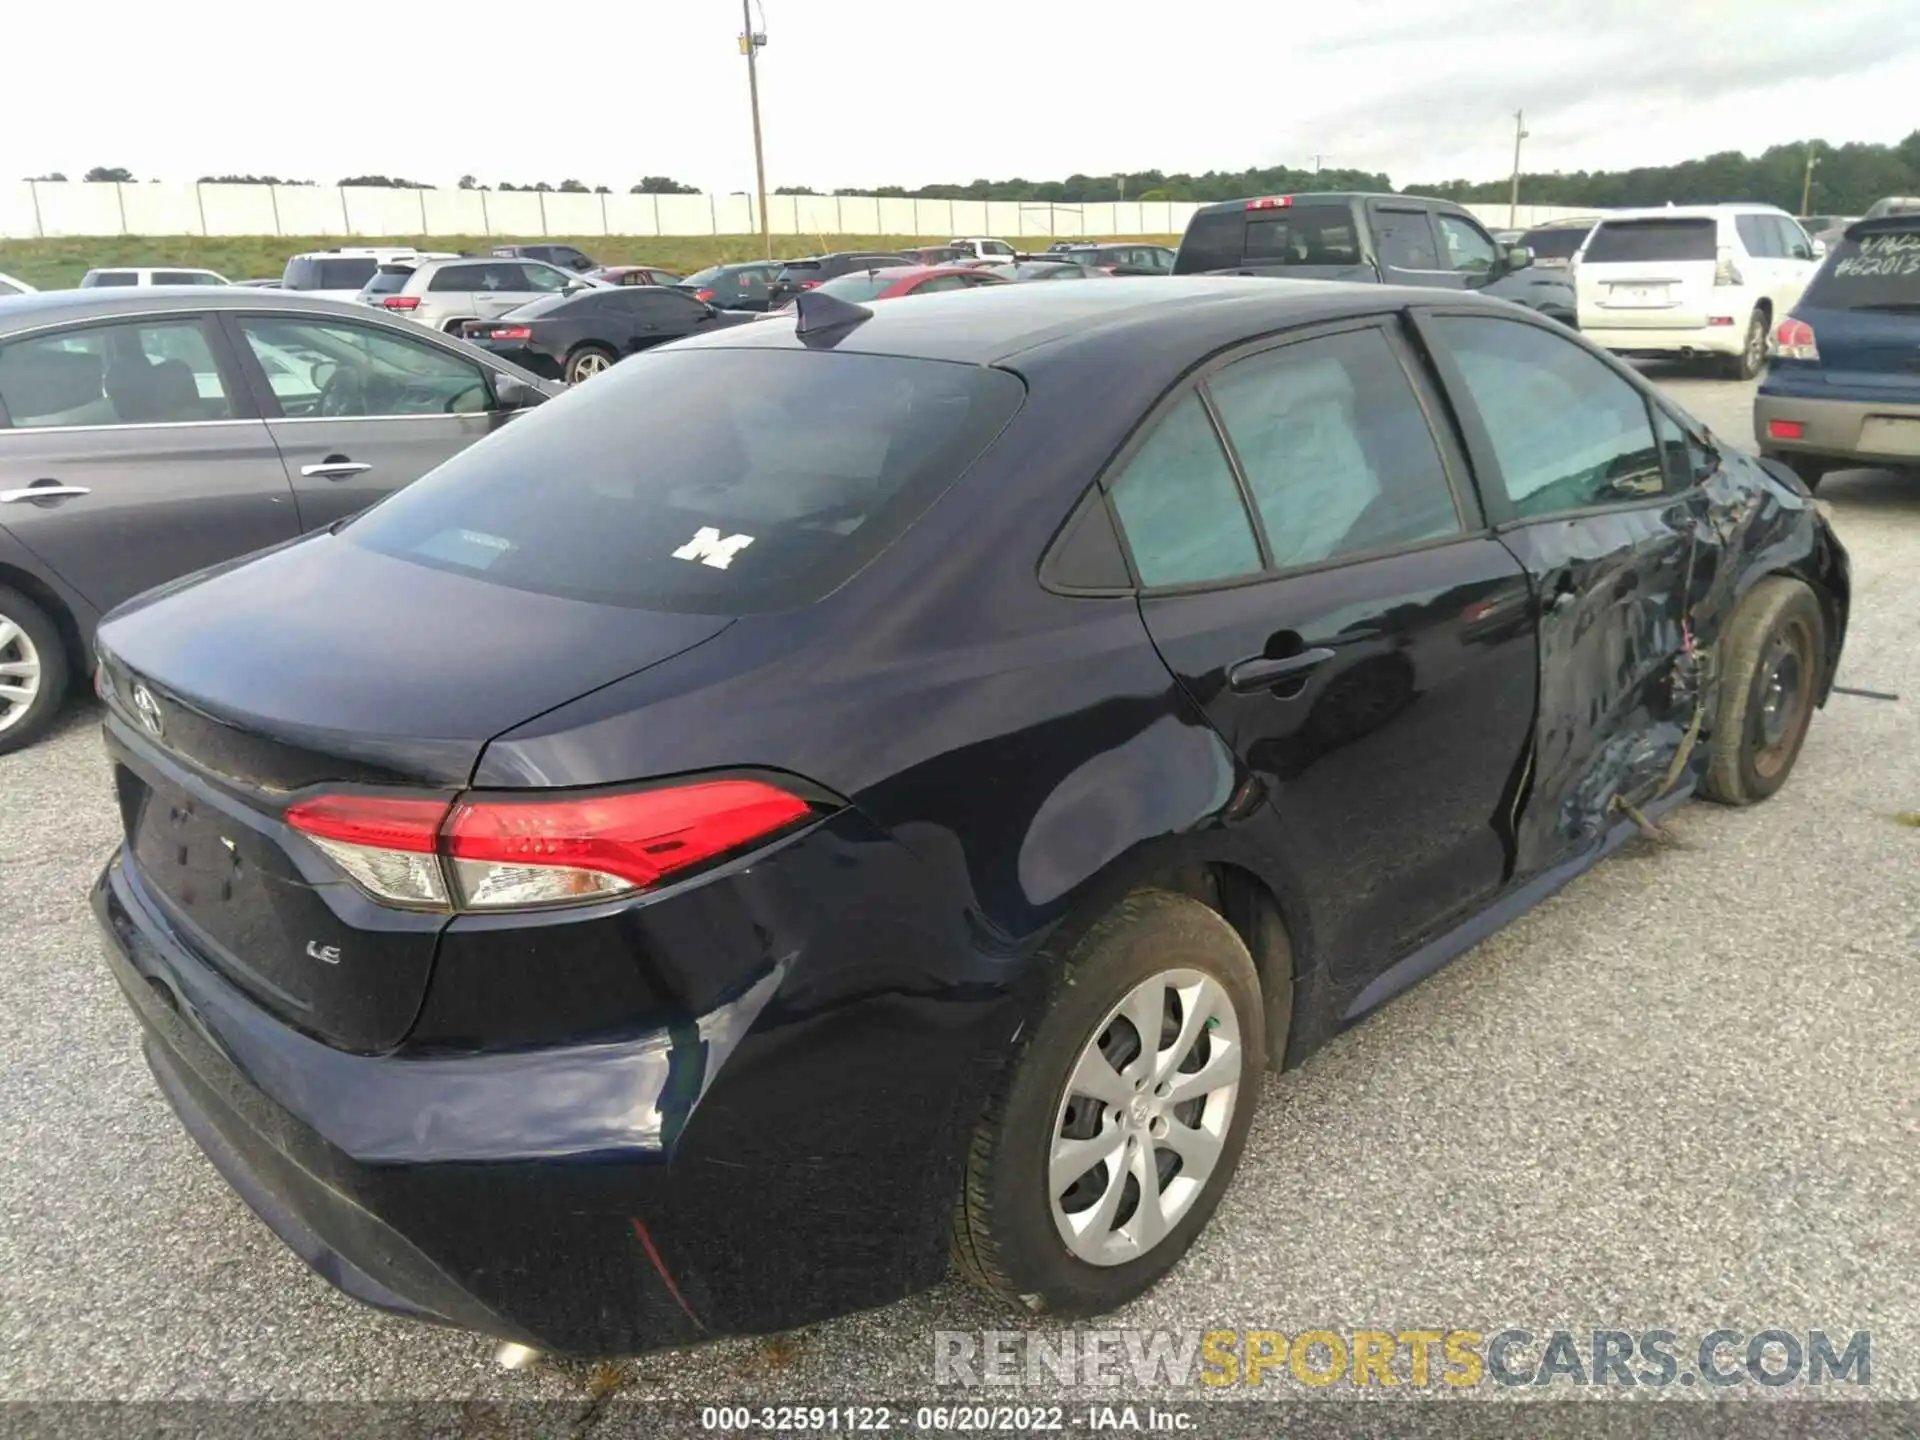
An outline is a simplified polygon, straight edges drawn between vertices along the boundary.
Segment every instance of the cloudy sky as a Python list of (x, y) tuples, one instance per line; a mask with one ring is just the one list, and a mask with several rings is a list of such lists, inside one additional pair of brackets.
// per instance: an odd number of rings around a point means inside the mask
[[(865, 186), (1159, 168), (1168, 171), (1325, 162), (1386, 171), (1395, 181), (1501, 177), (1510, 167), (1514, 110), (1526, 110), (1528, 169), (1618, 168), (1802, 138), (1892, 142), (1920, 124), (1920, 0), (1404, 0), (1298, 5), (1278, 0), (1133, 0), (1129, 6), (942, 0), (756, 0), (765, 7), (762, 91), (770, 185)], [(189, 181), (204, 173), (271, 173), (326, 182), (369, 171), (447, 184), (470, 172), (486, 183), (579, 180), (623, 190), (644, 174), (666, 174), (717, 192), (750, 188), (753, 177), (740, 7), (731, 0), (550, 7), (480, 0), (423, 8), (172, 0), (162, 20), (106, 26), (77, 41), (72, 12), (56, 6), (12, 7), (3, 26), (12, 58), (0, 97), (0, 156), (21, 175), (124, 164), (138, 177)]]

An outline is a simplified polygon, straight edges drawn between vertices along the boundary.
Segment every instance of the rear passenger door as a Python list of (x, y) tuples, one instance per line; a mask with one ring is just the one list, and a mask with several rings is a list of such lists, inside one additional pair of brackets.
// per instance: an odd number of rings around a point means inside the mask
[(171, 314), (46, 332), (0, 346), (0, 523), (80, 595), (101, 611), (165, 581), (291, 538), (300, 532), (294, 500), (275, 447), (214, 324), (204, 316)]
[(1536, 874), (1583, 851), (1623, 818), (1615, 797), (1639, 807), (1651, 802), (1691, 718), (1691, 707), (1674, 689), (1674, 663), (1691, 616), (1690, 574), (1696, 594), (1715, 562), (1712, 548), (1694, 541), (1702, 505), (1689, 477), (1670, 475), (1663, 451), (1687, 446), (1668, 417), (1656, 433), (1656, 410), (1644, 388), (1568, 335), (1523, 317), (1434, 310), (1415, 317), (1449, 389), (1495, 531), (1525, 566), (1532, 587), (1539, 637), (1539, 711), (1527, 802), (1517, 827), (1518, 873)]
[(1141, 589), (1141, 612), (1161, 655), (1237, 755), (1269, 804), (1270, 844), (1314, 898), (1317, 939), (1354, 992), (1391, 959), (1439, 931), (1498, 889), (1509, 871), (1506, 820), (1533, 713), (1535, 660), (1525, 574), (1511, 553), (1487, 534), (1464, 482), (1464, 465), (1429, 383), (1403, 340), (1398, 319), (1384, 318), (1322, 329), (1231, 356), (1169, 398), (1104, 481)]
[(417, 478), (502, 424), (508, 416), (495, 408), (490, 370), (451, 345), (384, 327), (310, 315), (225, 315), (237, 349), (252, 368), (252, 382), (298, 500), (299, 527), (310, 532), (346, 518)]
[(1782, 288), (1775, 300), (1774, 317), (1776, 321), (1784, 318), (1796, 306), (1819, 265), (1813, 254), (1812, 241), (1803, 228), (1792, 218), (1782, 214), (1769, 217), (1778, 235), (1782, 254)]
[(1383, 283), (1460, 288), (1460, 280), (1444, 265), (1430, 214), (1424, 207), (1369, 199), (1366, 206)]

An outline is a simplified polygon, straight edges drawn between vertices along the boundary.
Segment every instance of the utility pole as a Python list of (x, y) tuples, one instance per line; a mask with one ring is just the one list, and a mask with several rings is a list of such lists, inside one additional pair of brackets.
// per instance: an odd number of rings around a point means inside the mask
[(1521, 153), (1521, 143), (1529, 136), (1523, 125), (1523, 111), (1515, 111), (1515, 128), (1514, 155), (1510, 196), (1509, 229), (1517, 228), (1517, 208), (1519, 200)]
[(1814, 171), (1818, 163), (1817, 153), (1813, 144), (1809, 143), (1806, 155), (1802, 201), (1799, 213), (1803, 217), (1809, 214), (1811, 185)]
[(772, 258), (757, 80), (757, 52), (767, 44), (766, 33), (754, 31), (751, 13), (751, 0), (742, 0), (744, 30), (739, 38), (740, 48), (747, 58), (759, 211), (759, 225), (766, 259)]
[(1314, 173), (1317, 175), (1321, 172), (1323, 160), (1328, 157), (1317, 152), (1314, 156)]

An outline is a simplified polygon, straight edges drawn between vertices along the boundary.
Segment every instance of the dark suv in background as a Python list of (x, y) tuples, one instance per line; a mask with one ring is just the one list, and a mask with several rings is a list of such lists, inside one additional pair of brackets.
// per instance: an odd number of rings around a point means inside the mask
[(1521, 304), (1570, 326), (1576, 325), (1577, 309), (1573, 287), (1564, 273), (1533, 267), (1531, 253), (1522, 246), (1503, 246), (1462, 206), (1439, 199), (1388, 194), (1320, 193), (1234, 200), (1201, 207), (1190, 220), (1172, 268), (1175, 275), (1215, 273), (1360, 282), (1474, 290)]

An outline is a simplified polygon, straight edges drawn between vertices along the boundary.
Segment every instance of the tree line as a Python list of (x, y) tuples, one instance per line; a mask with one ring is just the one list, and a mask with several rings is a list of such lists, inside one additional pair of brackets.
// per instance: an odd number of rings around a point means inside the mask
[[(1798, 214), (1804, 193), (1811, 213), (1857, 214), (1883, 195), (1920, 195), (1920, 129), (1895, 144), (1833, 144), (1815, 139), (1775, 146), (1754, 157), (1732, 150), (1674, 164), (1613, 171), (1524, 172), (1519, 195), (1524, 203), (1596, 208), (1745, 201), (1771, 203)], [(1511, 178), (1483, 181), (1456, 179), (1394, 187), (1386, 173), (1347, 169), (1278, 166), (1196, 174), (1152, 170), (1034, 182), (1023, 178), (839, 191), (890, 198), (1018, 201), (1059, 204), (1111, 202), (1117, 200), (1205, 202), (1262, 194), (1356, 190), (1431, 195), (1463, 202), (1498, 203), (1510, 197)], [(459, 179), (459, 189), (606, 194), (610, 188), (579, 181), (485, 184), (467, 174)], [(645, 176), (627, 192), (635, 194), (698, 194), (700, 188), (665, 176)], [(432, 189), (424, 182), (380, 174), (342, 178), (337, 185)], [(273, 176), (201, 176), (202, 183), (312, 184)], [(84, 174), (85, 180), (131, 182), (135, 178), (123, 167), (95, 167)], [(778, 186), (775, 194), (802, 196), (823, 193), (803, 184)], [(67, 176), (55, 171), (32, 179), (63, 182)]]

